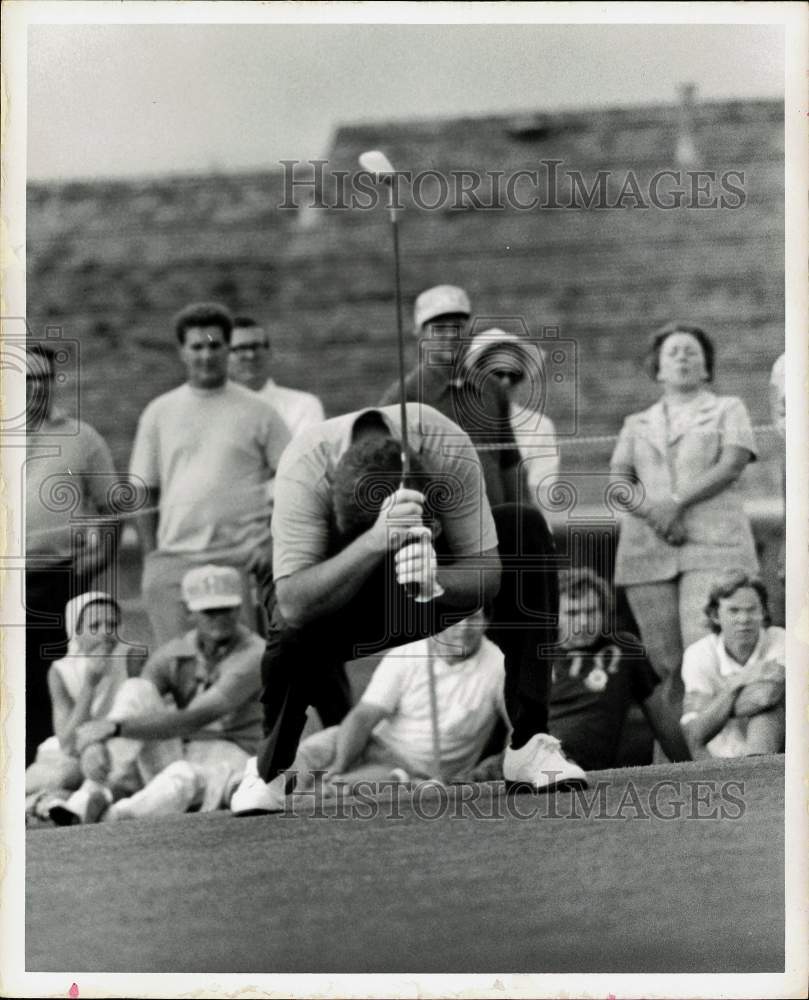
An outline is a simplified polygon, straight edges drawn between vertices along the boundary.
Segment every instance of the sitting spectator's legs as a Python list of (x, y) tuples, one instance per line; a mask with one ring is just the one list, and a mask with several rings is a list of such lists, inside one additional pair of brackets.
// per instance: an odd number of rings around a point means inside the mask
[(785, 706), (782, 702), (769, 710), (763, 711), (749, 718), (747, 729), (747, 745), (749, 754), (769, 754), (780, 753), (784, 752), (785, 734)]
[[(113, 788), (122, 781), (126, 782), (134, 764), (137, 768), (142, 783), (146, 784), (172, 762), (183, 759), (183, 744), (179, 738), (156, 740), (141, 740), (123, 737), (113, 737), (107, 741), (111, 765), (109, 783)], [(109, 714), (110, 719), (117, 721), (155, 711), (163, 711), (167, 707), (154, 684), (145, 678), (128, 678), (118, 691)]]
[(185, 744), (185, 759), (195, 770), (203, 783), (203, 796), (200, 806), (200, 811), (211, 811), (228, 805), (230, 796), (243, 777), (246, 764), (250, 756), (244, 749), (229, 740), (192, 740)]
[(184, 812), (200, 801), (204, 792), (204, 779), (198, 769), (185, 760), (177, 760), (170, 764), (140, 790), (130, 797), (120, 799), (110, 807), (107, 817), (110, 820), (132, 819), (168, 815)]
[(72, 790), (78, 788), (82, 780), (82, 775), (78, 760), (65, 754), (61, 749), (56, 737), (50, 737), (40, 745), (34, 762), (25, 771), (25, 791), (26, 797), (36, 792), (60, 789)]

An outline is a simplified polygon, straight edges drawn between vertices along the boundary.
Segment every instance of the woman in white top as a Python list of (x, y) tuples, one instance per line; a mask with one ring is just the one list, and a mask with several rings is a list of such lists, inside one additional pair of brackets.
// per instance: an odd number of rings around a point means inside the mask
[(77, 788), (83, 780), (74, 743), (77, 728), (86, 720), (106, 717), (118, 688), (127, 677), (139, 674), (145, 658), (136, 648), (119, 640), (120, 607), (108, 593), (92, 591), (73, 598), (65, 607), (65, 626), (69, 641), (67, 656), (53, 662), (48, 673), (48, 684), (52, 706), (54, 735), (39, 745), (36, 758), (26, 771), (26, 795), (52, 790)]

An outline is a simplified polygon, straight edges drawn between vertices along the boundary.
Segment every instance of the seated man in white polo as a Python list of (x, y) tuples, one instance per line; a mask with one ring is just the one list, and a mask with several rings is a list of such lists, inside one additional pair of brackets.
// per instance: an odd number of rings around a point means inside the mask
[[(241, 779), (246, 761), (255, 754), (261, 736), (260, 665), (265, 645), (260, 637), (240, 624), (241, 582), (237, 569), (207, 564), (187, 571), (182, 581), (182, 593), (195, 628), (162, 646), (148, 659), (140, 677), (127, 679), (119, 688), (107, 717), (86, 722), (77, 729), (76, 744), (86, 781), (66, 802), (51, 807), (51, 819), (61, 824), (104, 819), (117, 820), (182, 812), (197, 806), (204, 811), (227, 806), (232, 790)], [(166, 696), (170, 696), (175, 705), (166, 705)]]
[(721, 578), (711, 589), (705, 611), (713, 632), (687, 647), (683, 658), (682, 674), (685, 691), (681, 726), (694, 759), (739, 757), (748, 755), (783, 752), (785, 736), (785, 629), (770, 625), (766, 588), (760, 580), (742, 571), (733, 571)]
[[(379, 663), (361, 699), (339, 726), (325, 729), (303, 740), (291, 770), (297, 771), (296, 793), (317, 787), (312, 771), (326, 771), (321, 787), (325, 795), (334, 792), (336, 784), (351, 784), (364, 778), (369, 780), (448, 777), (472, 768), (480, 758), (499, 717), (508, 723), (503, 700), (504, 671), (503, 654), (485, 635), (486, 619), (479, 611), (434, 636), (392, 649)], [(440, 775), (435, 775), (428, 657), (433, 663), (440, 749)]]

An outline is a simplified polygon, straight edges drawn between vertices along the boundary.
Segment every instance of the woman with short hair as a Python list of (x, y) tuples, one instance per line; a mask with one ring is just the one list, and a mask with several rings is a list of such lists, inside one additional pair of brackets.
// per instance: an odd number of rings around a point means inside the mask
[(714, 378), (715, 346), (700, 327), (672, 322), (652, 335), (647, 356), (648, 372), (661, 385), (662, 397), (652, 407), (626, 417), (612, 457), (610, 471), (637, 479), (638, 494), (622, 524), (616, 557), (615, 584), (623, 586), (653, 667), (673, 688), (673, 709), (679, 712), (682, 695), (679, 673), (684, 649), (704, 634), (702, 611), (710, 585), (720, 571), (732, 569), (759, 572), (751, 525), (744, 510), (739, 478), (746, 465), (757, 457), (751, 422), (745, 404), (737, 397), (715, 395), (708, 387)]

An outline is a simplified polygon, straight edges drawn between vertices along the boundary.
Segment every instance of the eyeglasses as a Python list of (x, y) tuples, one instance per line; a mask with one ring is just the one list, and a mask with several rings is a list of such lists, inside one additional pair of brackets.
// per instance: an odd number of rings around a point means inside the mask
[(268, 346), (266, 343), (260, 342), (247, 342), (237, 345), (230, 346), (229, 350), (231, 354), (238, 355), (253, 353), (262, 350), (266, 350)]

